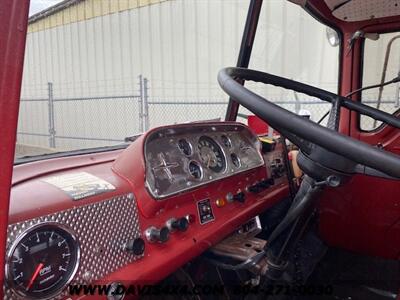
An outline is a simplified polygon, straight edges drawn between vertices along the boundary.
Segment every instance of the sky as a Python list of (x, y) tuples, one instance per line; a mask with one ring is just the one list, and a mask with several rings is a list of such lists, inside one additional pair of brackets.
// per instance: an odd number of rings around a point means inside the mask
[(29, 14), (30, 16), (39, 12), (62, 1), (63, 0), (31, 0), (30, 5), (30, 10)]

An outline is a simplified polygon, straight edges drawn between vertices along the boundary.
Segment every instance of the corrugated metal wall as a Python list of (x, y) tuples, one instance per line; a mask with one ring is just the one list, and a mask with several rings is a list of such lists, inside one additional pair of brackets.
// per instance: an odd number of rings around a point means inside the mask
[[(53, 82), (53, 98), (90, 97), (109, 97), (138, 94), (138, 74), (148, 77), (150, 102), (201, 102), (205, 105), (149, 105), (150, 127), (164, 124), (219, 117), (224, 117), (225, 105), (207, 106), (207, 102), (227, 101), (226, 97), (217, 84), (217, 73), (222, 67), (235, 65), (249, 1), (239, 0), (169, 0), (164, 2), (129, 9), (121, 4), (115, 12), (81, 19), (77, 22), (55, 23), (42, 31), (34, 22), (28, 34), (22, 93), (22, 99), (45, 99), (49, 96), (47, 82)], [(325, 26), (321, 25), (295, 5), (282, 0), (265, 1), (251, 63), (251, 67), (306, 82), (335, 91), (337, 84), (337, 63), (338, 49), (329, 46), (325, 34)], [(117, 139), (139, 132), (136, 99), (131, 102), (116, 101), (61, 102), (55, 108), (55, 124), (57, 133), (63, 136), (75, 136), (113, 137)], [(41, 101), (27, 103), (21, 110), (19, 132), (27, 132), (34, 127), (44, 133), (48, 133), (48, 111)], [(65, 139), (56, 145), (61, 148), (88, 147), (102, 144), (96, 141), (84, 142), (72, 139)], [(47, 145), (47, 136), (18, 135), (19, 142), (32, 144)], [(287, 93), (257, 86), (258, 91), (269, 93), (276, 99), (287, 98)], [(104, 5), (104, 1), (89, 1), (94, 5)], [(102, 8), (91, 7), (92, 11), (100, 11)]]

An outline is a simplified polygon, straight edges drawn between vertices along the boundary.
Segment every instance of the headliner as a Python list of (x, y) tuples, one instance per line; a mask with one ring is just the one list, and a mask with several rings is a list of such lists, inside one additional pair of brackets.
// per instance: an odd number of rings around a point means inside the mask
[(334, 16), (339, 19), (345, 21), (353, 22), (370, 20), (380, 18), (396, 16), (400, 15), (400, 6), (399, 1), (393, 0), (329, 0), (325, 0), (325, 2), (331, 11)]
[(365, 26), (395, 22), (400, 23), (400, 1), (396, 0), (287, 0), (303, 7), (307, 11), (312, 7), (312, 14), (318, 16), (322, 19), (331, 24), (335, 24), (339, 27), (348, 26), (354, 30)]

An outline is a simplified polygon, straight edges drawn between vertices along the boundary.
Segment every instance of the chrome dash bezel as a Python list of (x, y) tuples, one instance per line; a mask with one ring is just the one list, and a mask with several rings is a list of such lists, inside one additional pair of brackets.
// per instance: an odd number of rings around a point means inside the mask
[[(163, 201), (169, 197), (178, 195), (201, 187), (210, 183), (256, 169), (265, 165), (264, 157), (261, 152), (261, 143), (256, 135), (245, 124), (225, 122), (218, 123), (195, 123), (166, 126), (154, 129), (147, 134), (143, 144), (143, 148), (145, 167), (145, 187), (150, 196), (157, 201)], [(200, 159), (197, 149), (197, 145), (199, 138), (204, 135), (210, 137), (221, 149), (226, 163), (224, 170), (216, 173), (208, 169)], [(188, 173), (188, 163), (193, 160), (199, 161), (203, 171), (203, 176), (202, 180), (196, 180)], [(189, 157), (185, 156), (176, 145), (178, 140), (185, 138), (193, 147), (193, 154)], [(168, 165), (165, 165), (165, 174), (160, 171), (154, 172), (153, 167), (160, 164), (157, 157), (161, 152), (166, 158)], [(241, 139), (254, 151), (248, 154), (238, 155), (239, 147)], [(230, 155), (233, 151), (237, 154), (241, 162), (241, 166), (238, 168), (231, 163)], [(232, 146), (229, 148), (222, 144), (220, 139), (221, 135), (226, 135), (231, 140)]]

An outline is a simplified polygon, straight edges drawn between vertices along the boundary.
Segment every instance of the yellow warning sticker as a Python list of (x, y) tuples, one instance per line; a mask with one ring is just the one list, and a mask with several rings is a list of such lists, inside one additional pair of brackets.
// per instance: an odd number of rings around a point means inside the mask
[(115, 186), (110, 183), (91, 174), (86, 172), (79, 172), (75, 173), (65, 174), (64, 175), (49, 177), (41, 180), (52, 185), (60, 189), (70, 196), (74, 200), (79, 200), (84, 198), (102, 193), (113, 190), (115, 190)]

